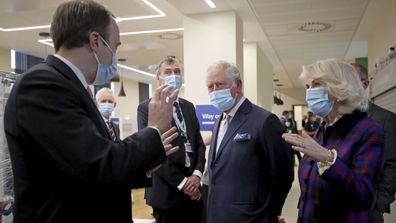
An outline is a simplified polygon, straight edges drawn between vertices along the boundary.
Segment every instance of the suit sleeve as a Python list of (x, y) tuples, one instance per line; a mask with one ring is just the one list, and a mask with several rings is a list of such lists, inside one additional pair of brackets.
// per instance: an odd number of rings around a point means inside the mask
[(266, 149), (267, 160), (263, 161), (268, 163), (269, 172), (272, 183), (272, 187), (270, 204), (271, 208), (274, 212), (273, 213), (272, 219), (276, 219), (276, 217), (280, 215), (285, 201), (294, 179), (294, 174), (291, 148), (281, 137), (284, 131), (284, 129), (279, 120), (273, 113), (265, 120), (262, 132), (262, 140)]
[(61, 75), (45, 70), (38, 70), (27, 75), (20, 82), (16, 90), (15, 109), (16, 125), (19, 126), (19, 134), (34, 144), (34, 148), (39, 148), (37, 152), (55, 167), (60, 169), (68, 175), (88, 184), (108, 184), (115, 185), (122, 184), (131, 185), (147, 171), (161, 163), (166, 157), (160, 136), (154, 129), (143, 129), (120, 142), (114, 142), (100, 133), (98, 127), (99, 123), (95, 123), (92, 114), (94, 106), (79, 90)]
[(382, 213), (386, 212), (390, 214), (390, 204), (395, 200), (396, 186), (396, 124), (396, 114), (389, 112), (388, 118), (386, 120), (384, 124), (384, 129), (385, 139), (384, 144), (385, 160), (384, 167), (381, 180), (379, 187), (376, 205), (376, 208)]
[[(185, 176), (183, 174), (173, 163), (170, 159), (167, 159), (166, 161), (162, 163), (160, 168), (153, 173), (154, 174), (158, 175), (166, 181), (175, 188), (181, 183)], [(146, 102), (139, 105), (138, 108), (138, 129), (142, 129), (147, 127), (148, 119), (148, 101), (146, 101)]]

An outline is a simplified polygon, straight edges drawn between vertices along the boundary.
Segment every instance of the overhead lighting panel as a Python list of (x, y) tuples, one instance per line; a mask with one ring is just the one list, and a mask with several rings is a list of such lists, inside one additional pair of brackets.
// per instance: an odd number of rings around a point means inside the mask
[(304, 23), (298, 27), (298, 30), (302, 31), (307, 32), (317, 33), (322, 32), (331, 28), (332, 26), (331, 24), (322, 22), (310, 21)]
[(214, 8), (216, 8), (216, 6), (212, 0), (204, 0), (209, 7), (213, 9)]
[[(166, 16), (166, 14), (153, 4), (147, 0), (140, 0), (143, 2), (156, 12), (157, 12), (157, 14), (151, 15), (142, 16), (128, 17), (119, 17), (115, 19), (118, 23), (119, 22), (134, 20), (148, 19), (153, 18), (162, 17)], [(50, 28), (50, 25), (41, 25), (37, 26), (20, 27), (12, 28), (4, 28), (0, 27), (0, 31), (7, 32), (21, 31), (39, 29), (46, 29)]]

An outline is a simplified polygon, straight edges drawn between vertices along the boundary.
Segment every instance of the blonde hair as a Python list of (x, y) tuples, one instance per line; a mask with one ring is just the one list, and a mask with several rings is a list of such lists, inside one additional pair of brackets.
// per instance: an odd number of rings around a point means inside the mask
[(333, 59), (328, 59), (322, 60), (309, 65), (303, 66), (303, 70), (299, 77), (300, 80), (305, 84), (314, 80), (323, 84), (328, 90), (330, 95), (334, 96), (339, 104), (339, 112), (343, 114), (352, 113), (353, 110), (357, 109), (361, 111), (366, 111), (368, 107), (368, 98), (365, 92), (356, 70), (352, 65), (344, 61)]

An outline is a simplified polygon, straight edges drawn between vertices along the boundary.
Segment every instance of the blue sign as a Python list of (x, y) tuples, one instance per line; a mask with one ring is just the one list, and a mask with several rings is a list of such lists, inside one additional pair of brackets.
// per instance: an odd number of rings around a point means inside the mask
[(200, 130), (203, 131), (212, 131), (214, 127), (215, 121), (221, 116), (221, 112), (215, 107), (212, 105), (196, 105), (196, 113), (200, 126)]

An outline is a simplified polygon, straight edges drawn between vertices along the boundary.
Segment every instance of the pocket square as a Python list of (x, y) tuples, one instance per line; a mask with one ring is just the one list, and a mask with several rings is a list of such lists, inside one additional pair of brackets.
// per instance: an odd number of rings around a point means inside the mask
[(251, 139), (251, 135), (248, 133), (237, 133), (234, 138), (233, 140), (237, 142), (247, 141)]

